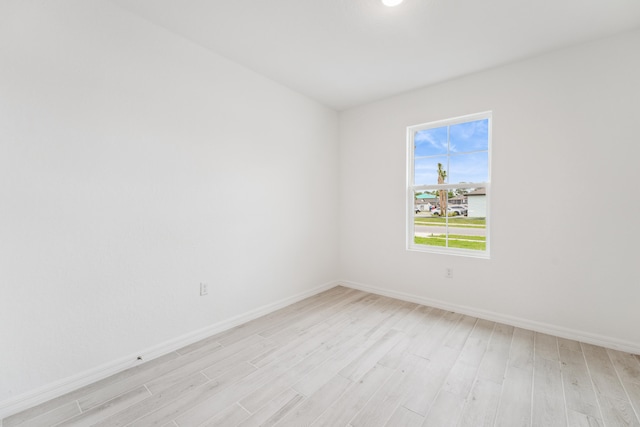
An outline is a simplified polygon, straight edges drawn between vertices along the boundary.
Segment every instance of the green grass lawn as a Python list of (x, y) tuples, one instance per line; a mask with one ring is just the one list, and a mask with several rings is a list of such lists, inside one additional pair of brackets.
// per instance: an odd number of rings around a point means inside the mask
[[(464, 228), (486, 228), (486, 219), (484, 218), (451, 217), (448, 220), (448, 224), (452, 226)], [(414, 223), (417, 225), (444, 225), (447, 219), (443, 217), (414, 217)]]
[[(486, 250), (486, 238), (482, 236), (450, 235), (449, 238), (449, 243), (448, 247), (453, 248), (458, 248), (476, 250)], [(432, 237), (421, 237), (415, 236), (414, 241), (416, 244), (445, 247), (446, 245), (446, 240), (443, 235), (436, 235)]]

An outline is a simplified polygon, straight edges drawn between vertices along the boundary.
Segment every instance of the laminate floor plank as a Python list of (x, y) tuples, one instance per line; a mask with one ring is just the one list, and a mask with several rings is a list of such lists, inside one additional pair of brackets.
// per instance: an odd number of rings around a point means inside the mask
[(635, 411), (636, 417), (640, 418), (640, 383), (630, 382), (626, 384), (626, 389), (630, 398), (630, 400)]
[(531, 426), (533, 373), (533, 365), (530, 370), (514, 366), (508, 366), (501, 394), (495, 425), (499, 426), (520, 427)]
[(192, 390), (203, 385), (209, 381), (204, 374), (198, 372), (182, 379), (180, 382), (158, 393), (154, 394), (122, 411), (105, 418), (102, 422), (96, 423), (96, 426), (105, 427), (113, 427), (124, 426), (137, 420), (159, 409), (176, 400), (182, 396), (189, 393)]
[(249, 412), (239, 404), (235, 404), (228, 407), (215, 416), (200, 424), (201, 427), (221, 427), (236, 426), (243, 421), (250, 417), (251, 413)]
[[(231, 368), (241, 362), (248, 362), (253, 358), (262, 353), (276, 347), (275, 343), (260, 338), (253, 344), (254, 340), (247, 339), (209, 354), (203, 354), (200, 358), (193, 361), (163, 375), (149, 381), (145, 384), (152, 393), (158, 393), (176, 384), (186, 377), (195, 373), (202, 372), (208, 379), (215, 379), (226, 372)], [(258, 337), (252, 336), (248, 338)]]
[(342, 397), (347, 390), (353, 385), (352, 381), (339, 375), (335, 375), (314, 393), (307, 398), (296, 408), (287, 415), (279, 422), (275, 426), (282, 427), (288, 426), (292, 427), (309, 426), (334, 404), (338, 400)]
[(374, 323), (369, 331), (368, 330), (367, 336), (373, 338), (383, 335), (393, 328), (394, 329), (394, 325), (408, 315), (413, 309), (414, 304), (395, 300), (388, 298), (391, 302), (374, 320), (375, 324)]
[(365, 297), (361, 292), (354, 291), (334, 296), (321, 304), (314, 306), (312, 310), (308, 310), (299, 313), (294, 317), (289, 318), (284, 329), (282, 324), (277, 324), (267, 329), (262, 330), (258, 335), (268, 338), (280, 333), (284, 330), (291, 328), (298, 332), (301, 332), (308, 328), (325, 321), (335, 315), (341, 314), (341, 310), (350, 305), (350, 303)]
[(459, 321), (452, 332), (448, 335), (443, 344), (454, 349), (462, 350), (469, 336), (474, 329), (479, 319), (464, 315)]
[(477, 375), (479, 367), (488, 346), (494, 325), (492, 324), (482, 325), (479, 321), (473, 329), (460, 352), (457, 359), (448, 374), (442, 389), (444, 391), (455, 394), (464, 399), (469, 393)]
[(49, 412), (28, 420), (21, 424), (22, 427), (48, 427), (57, 424), (81, 414), (81, 411), (77, 403), (74, 401), (59, 407)]
[(463, 427), (490, 426), (640, 426), (640, 360), (639, 356), (413, 303), (338, 286), (187, 346), (11, 416), (2, 421), (1, 427), (76, 426), (120, 427), (253, 426), (329, 426), (368, 427), (436, 426), (455, 425)]
[(580, 346), (578, 344), (577, 351), (571, 350), (563, 346), (559, 347), (563, 382), (567, 409), (577, 412), (596, 419), (601, 419), (602, 416), (598, 404), (593, 386), (585, 360)]
[(407, 352), (415, 355), (425, 343), (432, 340), (436, 341), (442, 333), (438, 331), (444, 329), (442, 325), (447, 321), (442, 318), (449, 313), (437, 308), (422, 307), (410, 314), (414, 323), (413, 327), (405, 327), (404, 331), (406, 335), (412, 338), (409, 346)]
[(284, 328), (294, 320), (308, 312), (311, 313), (320, 306), (328, 301), (337, 301), (339, 298), (350, 291), (344, 288), (339, 292), (327, 292), (320, 294), (313, 298), (304, 300), (293, 305), (294, 309), (287, 307), (233, 328), (216, 336), (216, 341), (225, 346), (229, 345), (248, 336), (261, 333), (274, 327), (280, 328)]
[(415, 354), (425, 358), (429, 358), (435, 352), (439, 351), (442, 346), (444, 346), (445, 340), (463, 318), (463, 316), (459, 314), (451, 312), (445, 312), (428, 331), (423, 334), (418, 335), (416, 340), (417, 348), (412, 352)]
[(570, 427), (600, 427), (605, 426), (601, 419), (597, 418), (575, 411), (571, 409), (568, 409), (567, 420), (567, 425)]
[(640, 361), (630, 354), (610, 349), (606, 349), (607, 352), (619, 376), (623, 382), (629, 382), (640, 383)]
[(501, 324), (496, 324), (492, 335), (478, 370), (478, 377), (489, 380), (501, 385), (503, 381), (509, 357), (514, 329), (513, 327)]
[(376, 365), (363, 377), (358, 381), (352, 383), (339, 400), (336, 401), (315, 421), (311, 425), (315, 427), (323, 426), (327, 427), (344, 426), (348, 424), (366, 404), (370, 398), (389, 378), (394, 370), (380, 365)]
[(608, 396), (615, 399), (622, 400), (626, 399), (626, 394), (615, 369), (613, 364), (610, 359), (606, 349), (588, 344), (582, 344), (584, 356), (594, 384), (597, 393)]
[(305, 400), (305, 397), (291, 388), (289, 388), (273, 399), (259, 410), (253, 413), (253, 415), (239, 424), (239, 427), (265, 427), (272, 426), (283, 419), (286, 415), (290, 413)]
[(334, 354), (297, 381), (294, 385), (293, 388), (305, 396), (310, 396), (318, 390), (324, 384), (364, 351), (362, 346), (366, 339), (364, 335), (367, 329), (361, 328), (359, 333), (349, 340), (344, 343)]
[(244, 397), (240, 402), (241, 405), (253, 413), (273, 399), (274, 396), (294, 385), (300, 377), (304, 377), (316, 367), (331, 357), (340, 349), (339, 344), (350, 339), (351, 337), (333, 330), (331, 335), (327, 336), (325, 340), (317, 345), (315, 350), (298, 363), (285, 371), (280, 375)]
[[(372, 329), (376, 329), (376, 334), (381, 332), (380, 324), (370, 328), (356, 319), (350, 327), (357, 325), (355, 331), (360, 331), (349, 340), (344, 342), (341, 349), (333, 356), (320, 365), (294, 386), (300, 392), (308, 396), (320, 387), (324, 381), (342, 370), (343, 375), (350, 375), (355, 378), (361, 375), (372, 366), (382, 356), (386, 363), (391, 365), (395, 363), (388, 357), (390, 351), (396, 347), (396, 342), (402, 338), (395, 329), (390, 331), (378, 341), (373, 340), (375, 334), (371, 333)], [(369, 349), (376, 348), (378, 352), (374, 354)], [(346, 373), (345, 369), (349, 368), (350, 372)], [(391, 316), (386, 319), (390, 322)], [(405, 314), (411, 312), (405, 310)]]
[(479, 366), (482, 359), (486, 351), (492, 336), (496, 325), (494, 322), (483, 320), (478, 320), (465, 343), (460, 355), (460, 361), (475, 366)]
[(202, 361), (204, 356), (210, 356), (223, 348), (218, 344), (204, 347), (196, 352), (183, 356), (179, 357), (150, 369), (136, 373), (119, 381), (104, 386), (92, 393), (85, 395), (78, 399), (78, 403), (81, 409), (85, 411), (108, 401), (121, 394), (139, 387), (156, 378), (162, 378), (169, 373), (177, 371), (177, 377), (184, 378), (182, 374), (186, 366), (192, 363), (198, 363)]
[(547, 334), (539, 333), (535, 333), (535, 358), (545, 358), (549, 360), (557, 361), (559, 360), (558, 349), (558, 341), (556, 337)]
[(176, 352), (171, 352), (137, 366), (132, 367), (103, 379), (87, 385), (71, 392), (45, 402), (41, 404), (20, 412), (4, 419), (3, 422), (3, 427), (12, 427), (20, 425), (28, 420), (47, 413), (59, 407), (67, 404), (71, 402), (75, 402), (81, 397), (95, 392), (114, 383), (118, 382), (131, 376), (153, 369), (170, 361), (181, 356)]
[(598, 402), (601, 410), (604, 423), (608, 425), (621, 425), (640, 426), (640, 421), (633, 408), (635, 407), (629, 401), (629, 397), (619, 377), (606, 349), (585, 343), (581, 344), (587, 365), (589, 369), (595, 389)]
[(582, 353), (582, 349), (579, 342), (574, 340), (567, 339), (558, 337), (557, 339), (558, 343), (558, 346), (559, 350), (568, 350), (580, 353)]
[(229, 345), (232, 341), (236, 340), (236, 335), (247, 337), (258, 333), (272, 324), (295, 313), (310, 309), (322, 303), (322, 300), (333, 295), (338, 295), (346, 293), (348, 289), (341, 287), (336, 287), (318, 294), (313, 297), (302, 300), (274, 312), (221, 332), (192, 344), (184, 347), (176, 352), (183, 354), (193, 351), (204, 345), (225, 340), (225, 345)]
[(637, 419), (640, 419), (640, 361), (631, 354), (626, 353), (610, 349), (606, 349), (620, 380), (624, 387)]
[(531, 425), (533, 377), (535, 346), (535, 333), (521, 328), (514, 328), (512, 340), (509, 352), (509, 357), (500, 395), (500, 400), (496, 417), (495, 426), (522, 427)]
[(55, 425), (60, 427), (75, 426), (90, 426), (95, 424), (110, 416), (126, 409), (132, 405), (150, 396), (150, 392), (144, 387), (130, 391), (111, 400), (67, 420)]
[[(416, 371), (421, 363), (428, 363), (426, 360), (411, 354), (406, 354), (402, 361), (400, 361), (397, 368), (393, 373), (387, 383), (377, 391), (358, 414), (349, 424), (353, 427), (380, 427), (385, 425), (398, 409), (402, 401), (408, 397), (412, 392), (413, 387), (411, 383), (416, 381)], [(415, 384), (416, 387), (420, 386)]]
[(514, 328), (509, 356), (508, 366), (517, 367), (523, 369), (528, 369), (533, 367), (533, 362), (535, 342), (534, 332), (518, 328)]
[(391, 417), (385, 425), (389, 427), (418, 427), (422, 426), (424, 421), (424, 417), (403, 407), (398, 407)]
[(330, 336), (335, 332), (335, 324), (333, 327), (328, 323), (322, 322), (305, 331), (300, 332), (296, 335), (289, 336), (286, 342), (281, 341), (280, 345), (253, 358), (249, 362), (258, 368), (269, 365), (284, 356), (293, 352), (301, 353), (307, 351), (312, 351), (317, 347), (318, 343)]
[(466, 401), (460, 419), (459, 425), (465, 427), (488, 426), (493, 426), (494, 424), (500, 399), (500, 395), (502, 383), (498, 384), (491, 380), (478, 378), (474, 384)]
[(427, 427), (432, 426), (444, 427), (457, 425), (466, 399), (457, 394), (449, 392), (445, 390), (441, 390), (434, 402), (423, 422), (423, 426)]
[[(328, 358), (333, 350), (331, 346), (325, 347), (321, 341), (317, 340), (308, 344), (307, 348), (303, 349), (298, 353), (292, 353), (274, 363), (259, 369), (242, 379), (221, 394), (199, 403), (177, 418), (176, 422), (181, 426), (195, 426), (205, 421), (204, 416), (208, 413), (218, 413), (234, 402), (240, 401), (243, 407), (251, 406), (250, 411), (254, 411), (276, 396), (269, 393), (270, 388), (266, 385), (281, 387), (289, 384), (288, 380), (292, 377), (304, 374), (309, 371), (317, 364)], [(315, 351), (309, 351), (313, 346), (317, 347)], [(327, 337), (331, 335), (327, 331)]]
[(427, 363), (423, 365), (421, 370), (416, 372), (418, 383), (414, 389), (414, 393), (406, 398), (402, 403), (406, 408), (423, 416), (426, 416), (433, 402), (437, 396), (459, 354), (459, 351), (442, 345), (438, 351), (433, 351)]
[[(142, 427), (153, 426), (160, 426), (188, 413), (193, 408), (205, 402), (210, 401), (232, 387), (240, 380), (244, 378), (257, 369), (244, 361), (231, 369), (223, 375), (202, 385), (182, 394), (176, 399), (166, 404), (144, 416), (138, 419), (129, 425)], [(231, 402), (225, 401), (221, 408), (210, 415), (213, 416), (231, 404), (235, 403), (235, 399)]]
[(563, 392), (562, 380), (559, 361), (556, 361), (541, 357), (537, 357), (534, 361), (534, 385), (532, 415), (532, 425), (549, 427), (556, 426), (563, 426), (567, 424), (567, 420), (566, 409)]
[(407, 315), (394, 324), (394, 328), (402, 331), (409, 335), (414, 335), (419, 332), (422, 328), (422, 323), (424, 320), (433, 309), (432, 307), (418, 305), (414, 309), (410, 311)]
[(354, 360), (340, 371), (339, 374), (354, 381), (356, 381), (377, 364), (379, 360), (387, 354), (402, 338), (402, 333), (395, 330), (389, 330), (381, 339), (376, 341), (364, 350), (359, 357)]

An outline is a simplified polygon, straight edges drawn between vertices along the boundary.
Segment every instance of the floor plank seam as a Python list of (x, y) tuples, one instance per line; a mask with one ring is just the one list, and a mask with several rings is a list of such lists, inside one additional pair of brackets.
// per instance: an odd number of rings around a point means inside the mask
[(596, 391), (597, 390), (593, 376), (591, 372), (591, 369), (587, 360), (583, 345), (582, 343), (579, 343), (582, 355), (587, 371), (591, 385), (593, 391), (596, 399), (596, 403), (598, 407), (598, 411), (600, 415), (600, 418), (606, 426), (606, 423), (601, 403), (601, 398)]
[[(143, 386), (152, 397), (154, 395), (146, 384), (143, 384)], [(163, 391), (159, 391), (160, 394)]]
[(611, 357), (609, 350), (606, 351), (607, 356), (612, 365), (617, 378), (623, 389), (626, 397), (636, 418), (636, 422), (640, 423), (640, 415), (636, 409), (636, 405), (632, 404), (633, 400), (630, 395), (625, 384), (625, 380), (624, 382), (616, 365)]
[[(386, 379), (382, 384), (371, 393), (369, 397), (359, 410), (351, 417), (347, 423), (347, 425), (351, 425), (351, 423), (362, 411), (373, 398), (383, 387), (389, 383), (393, 377), (393, 375), (401, 368), (396, 368)], [(384, 368), (385, 367), (377, 362), (375, 366), (380, 366)]]
[(532, 364), (532, 378), (531, 391), (530, 408), (529, 425), (533, 427), (534, 396), (535, 390), (536, 362), (537, 355), (536, 353), (537, 335), (535, 332), (533, 335)]
[(567, 405), (566, 391), (565, 386), (565, 369), (563, 369), (563, 365), (562, 358), (560, 354), (560, 343), (556, 338), (556, 344), (558, 356), (558, 360), (560, 371), (560, 383), (562, 387), (563, 398), (565, 413), (565, 421), (567, 426), (569, 426), (569, 409)]
[[(252, 415), (256, 412), (253, 412), (249, 410), (244, 406), (240, 403), (241, 398), (240, 400), (236, 401), (236, 404), (241, 408), (249, 414)], [(262, 407), (255, 411), (257, 412), (261, 409), (262, 409)], [(263, 405), (263, 407), (265, 406), (267, 405)]]
[(496, 408), (496, 417), (495, 415), (493, 426), (497, 427), (498, 417), (500, 413), (501, 408), (503, 404), (503, 400), (504, 390), (509, 368), (511, 367), (512, 355), (513, 345), (515, 338), (515, 328), (512, 334), (511, 339), (509, 346), (509, 352), (507, 357), (505, 369), (503, 373), (503, 377), (499, 395), (498, 404)]
[(207, 380), (206, 384), (207, 383), (213, 380), (214, 378), (209, 377), (205, 372), (206, 368), (204, 370), (200, 370), (199, 373), (203, 375)]
[[(464, 402), (460, 411), (460, 418), (458, 422), (462, 421), (461, 417), (465, 410), (469, 401), (469, 397), (473, 391), (473, 387), (479, 379), (480, 372), (480, 368), (487, 355), (487, 351), (489, 347), (493, 340), (494, 336), (496, 332), (496, 328), (498, 324), (494, 322), (491, 334), (488, 339), (487, 344), (479, 361), (476, 370), (475, 376), (465, 396), (459, 396), (464, 398)], [(475, 321), (471, 332), (465, 341), (465, 345), (472, 333), (475, 329), (479, 322)], [(461, 350), (458, 360), (463, 352)], [(464, 345), (462, 349), (464, 351)]]

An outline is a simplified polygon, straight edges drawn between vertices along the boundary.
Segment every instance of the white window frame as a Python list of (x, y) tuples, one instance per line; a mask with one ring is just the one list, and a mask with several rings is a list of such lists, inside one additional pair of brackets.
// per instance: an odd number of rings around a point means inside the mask
[[(406, 244), (407, 250), (423, 252), (446, 254), (490, 259), (490, 210), (491, 178), (492, 112), (488, 111), (448, 119), (435, 121), (407, 127), (407, 209)], [(415, 185), (415, 152), (414, 137), (417, 131), (454, 125), (488, 118), (488, 174), (487, 181), (479, 183), (446, 184)], [(414, 243), (415, 229), (414, 219), (415, 215), (415, 191), (422, 191), (462, 189), (486, 188), (486, 247), (484, 251), (468, 249), (432, 246)], [(444, 215), (447, 230), (449, 216)], [(447, 164), (451, 154), (447, 152)]]

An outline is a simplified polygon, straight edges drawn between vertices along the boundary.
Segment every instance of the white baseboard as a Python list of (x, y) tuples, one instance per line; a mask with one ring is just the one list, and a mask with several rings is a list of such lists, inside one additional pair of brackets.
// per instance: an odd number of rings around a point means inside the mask
[(149, 361), (178, 349), (257, 318), (339, 285), (338, 281), (323, 284), (312, 289), (278, 301), (273, 303), (262, 306), (243, 314), (216, 323), (206, 327), (175, 338), (132, 355), (124, 357), (39, 388), (0, 402), (0, 427), (4, 418), (68, 393), (141, 363), (136, 361), (139, 355), (144, 362)]
[(391, 290), (379, 288), (359, 283), (344, 280), (340, 280), (336, 282), (343, 286), (414, 303), (446, 310), (508, 325), (590, 344), (635, 354), (640, 354), (640, 344), (591, 333), (512, 316), (467, 306), (459, 305)]

